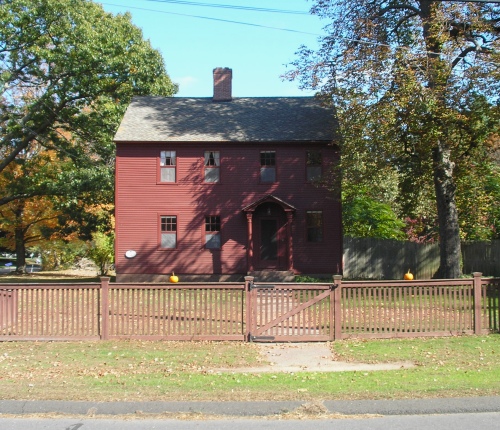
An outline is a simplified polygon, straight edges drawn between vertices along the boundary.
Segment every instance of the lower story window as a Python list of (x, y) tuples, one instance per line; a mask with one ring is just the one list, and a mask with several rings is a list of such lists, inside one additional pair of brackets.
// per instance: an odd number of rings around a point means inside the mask
[(161, 248), (170, 249), (175, 249), (177, 245), (177, 216), (161, 216)]
[(307, 236), (307, 242), (323, 242), (323, 211), (306, 211)]
[(221, 242), (220, 231), (221, 225), (220, 220), (220, 216), (205, 216), (205, 248), (210, 249), (221, 249)]

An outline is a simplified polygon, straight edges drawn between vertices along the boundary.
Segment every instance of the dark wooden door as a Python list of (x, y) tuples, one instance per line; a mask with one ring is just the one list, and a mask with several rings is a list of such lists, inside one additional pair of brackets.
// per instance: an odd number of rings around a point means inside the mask
[(279, 242), (278, 231), (278, 220), (275, 218), (270, 219), (266, 218), (267, 219), (261, 219), (260, 226), (260, 245), (259, 254), (261, 262), (265, 265), (269, 265), (272, 267), (276, 267), (278, 262), (278, 246)]
[(259, 219), (257, 224), (256, 251), (256, 269), (286, 270), (286, 231), (279, 217), (264, 217)]

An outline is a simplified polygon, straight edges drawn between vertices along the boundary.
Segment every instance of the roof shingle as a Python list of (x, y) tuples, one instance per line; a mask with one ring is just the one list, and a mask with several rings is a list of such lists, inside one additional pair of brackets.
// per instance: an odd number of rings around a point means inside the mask
[(322, 105), (320, 101), (313, 97), (271, 97), (235, 98), (228, 102), (213, 102), (211, 98), (135, 97), (129, 106), (114, 139), (117, 142), (161, 142), (165, 141), (188, 142), (207, 141), (234, 142), (333, 141), (335, 134), (333, 110)]

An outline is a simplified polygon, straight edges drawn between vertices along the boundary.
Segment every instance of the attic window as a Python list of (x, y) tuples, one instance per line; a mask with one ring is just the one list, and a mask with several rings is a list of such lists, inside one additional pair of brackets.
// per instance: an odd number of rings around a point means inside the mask
[(264, 183), (270, 183), (276, 181), (276, 151), (260, 151), (260, 181)]

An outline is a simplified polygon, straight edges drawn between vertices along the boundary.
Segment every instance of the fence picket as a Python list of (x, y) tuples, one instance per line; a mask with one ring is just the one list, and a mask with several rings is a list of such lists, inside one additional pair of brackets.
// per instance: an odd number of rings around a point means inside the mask
[(248, 283), (152, 285), (110, 284), (109, 279), (103, 278), (100, 284), (42, 284), (38, 285), (10, 284), (0, 285), (0, 340), (29, 339), (46, 340), (50, 339), (129, 338), (156, 339), (212, 339), (245, 340), (255, 333), (281, 340), (331, 340), (346, 337), (391, 337), (436, 336), (499, 331), (500, 279), (482, 279), (480, 274), (475, 274), (474, 279), (410, 281), (343, 281), (338, 276), (334, 281), (335, 289), (328, 284), (278, 284), (273, 288), (250, 288)]

